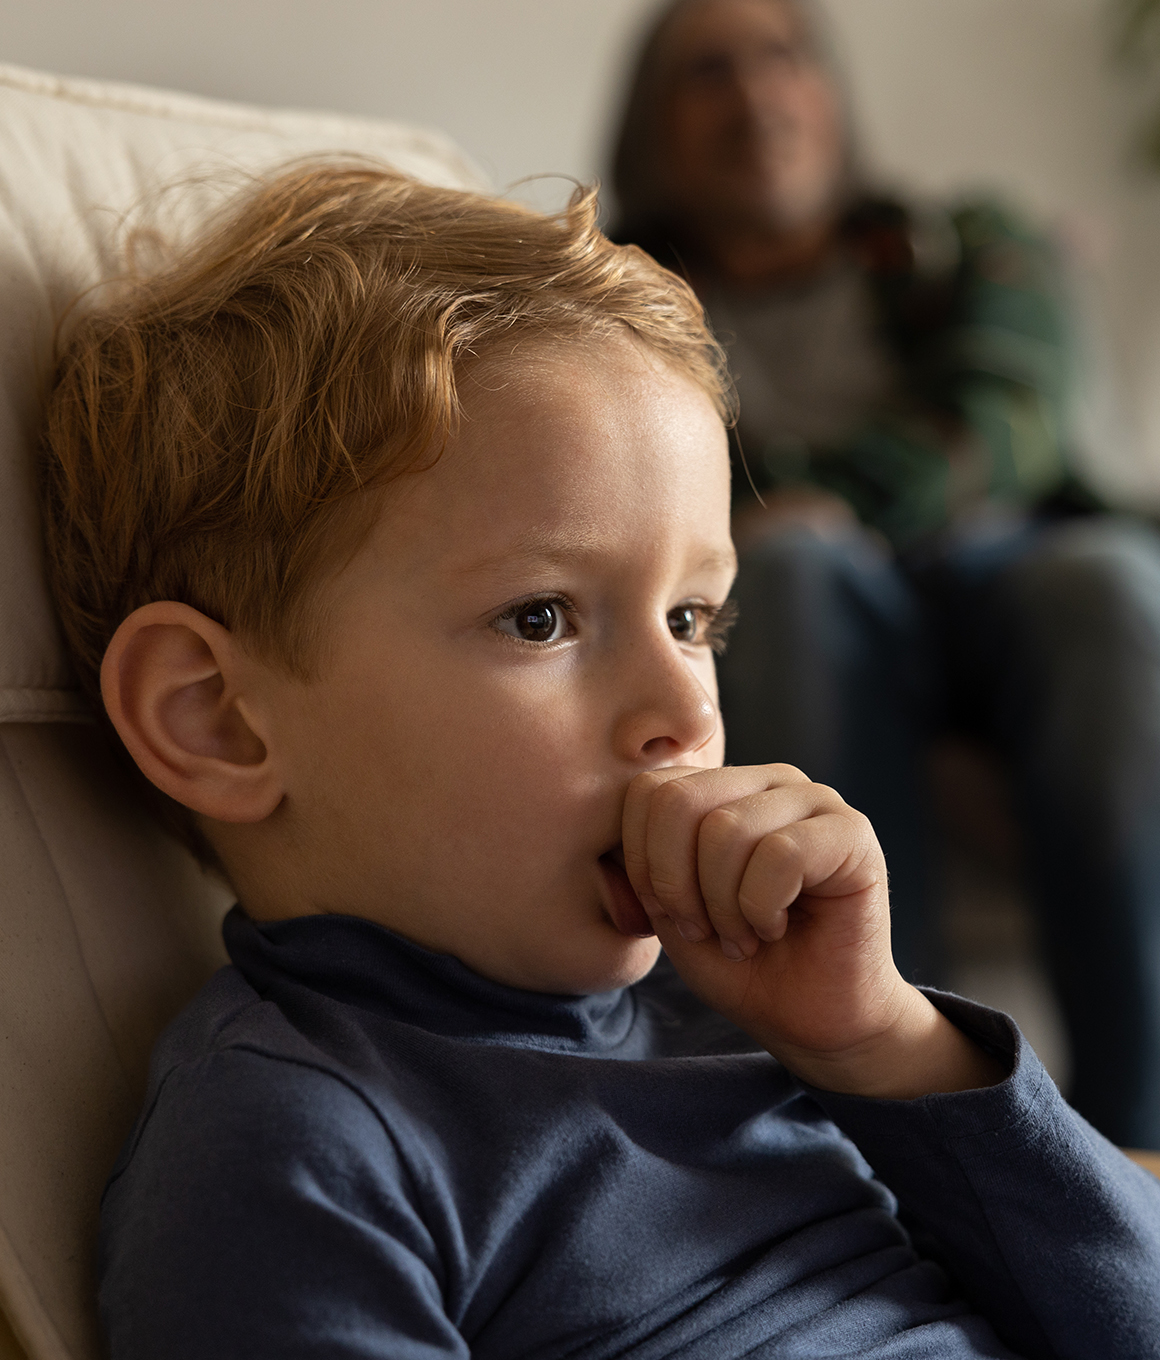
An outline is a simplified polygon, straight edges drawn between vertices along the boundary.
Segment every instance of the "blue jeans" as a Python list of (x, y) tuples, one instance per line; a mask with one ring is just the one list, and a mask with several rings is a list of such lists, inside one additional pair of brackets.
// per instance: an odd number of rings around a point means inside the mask
[(890, 874), (896, 954), (905, 976), (928, 979), (937, 969), (937, 937), (929, 887), (930, 823), (922, 760), (926, 740), (941, 730), (962, 730), (987, 741), (1002, 757), (1010, 773), (1025, 849), (1028, 881), (1073, 1051), (1073, 1105), (1109, 1137), (1124, 1145), (1160, 1148), (1160, 536), (1143, 524), (1109, 516), (1059, 521), (1005, 520), (959, 531), (921, 561), (897, 562), (860, 531), (826, 541), (804, 528), (778, 529), (743, 554), (736, 590), (741, 617), (719, 675), (731, 763), (788, 761), (828, 784), (871, 817), (885, 850)]

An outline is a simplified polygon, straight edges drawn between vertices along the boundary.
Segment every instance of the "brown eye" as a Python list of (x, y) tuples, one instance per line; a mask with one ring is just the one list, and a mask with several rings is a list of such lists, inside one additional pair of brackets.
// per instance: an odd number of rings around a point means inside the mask
[(565, 612), (561, 604), (549, 600), (541, 599), (526, 602), (512, 608), (497, 620), (494, 625), (502, 632), (523, 641), (541, 643), (558, 641), (566, 635), (568, 626)]
[(521, 637), (531, 641), (545, 641), (550, 640), (557, 626), (557, 614), (553, 606), (546, 603), (538, 603), (524, 608), (517, 613), (514, 620)]
[(682, 642), (696, 642), (699, 629), (699, 617), (696, 609), (687, 605), (680, 605), (670, 610), (667, 615), (667, 622), (673, 637)]

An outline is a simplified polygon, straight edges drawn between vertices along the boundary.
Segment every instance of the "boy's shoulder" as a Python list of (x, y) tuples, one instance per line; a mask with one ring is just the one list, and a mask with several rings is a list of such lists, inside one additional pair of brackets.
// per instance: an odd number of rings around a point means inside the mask
[[(163, 1035), (155, 1050), (146, 1104), (106, 1187), (102, 1202), (99, 1262), (101, 1309), (113, 1353), (181, 1355), (224, 1354), (222, 1328), (241, 1354), (297, 1354), (321, 1321), (316, 1295), (327, 1288), (303, 1278), (302, 1265), (316, 1250), (331, 1267), (339, 1258), (351, 1271), (359, 1261), (368, 1277), (384, 1273), (383, 1253), (392, 1251), (405, 1262), (404, 1280), (417, 1296), (429, 1292), (438, 1264), (405, 1159), (379, 1109), (334, 1059), (297, 1030), (274, 1004), (262, 998), (235, 966), (221, 969)], [(196, 1310), (174, 1305), (174, 1280), (181, 1280), (189, 1298), (208, 1301)], [(275, 1308), (263, 1312), (255, 1302), (278, 1294)], [(344, 1224), (369, 1225), (343, 1236)], [(346, 1300), (353, 1319), (359, 1301)]]
[(235, 964), (222, 966), (160, 1035), (151, 1057), (148, 1084), (139, 1125), (144, 1125), (163, 1090), (180, 1073), (196, 1073), (202, 1089), (208, 1096), (215, 1081), (235, 1067), (247, 1067), (268, 1074), (262, 1083), (293, 1081), (296, 1073), (311, 1071), (341, 1084), (346, 1084), (340, 1064), (290, 1020), (280, 1007), (261, 995)]
[(211, 1053), (223, 1051), (237, 1044), (264, 1039), (276, 1050), (286, 1045), (293, 1047), (296, 1034), (292, 1026), (280, 1021), (277, 1009), (263, 1004), (263, 999), (236, 965), (228, 964), (218, 969), (161, 1034), (151, 1056), (149, 1084), (150, 1095), (174, 1066), (197, 1060)]
[(327, 1144), (327, 1131), (339, 1121), (350, 1143), (353, 1131), (365, 1120), (381, 1141), (381, 1118), (341, 1062), (297, 1028), (277, 1005), (262, 997), (237, 966), (227, 965), (217, 972), (161, 1035), (153, 1052), (146, 1095), (137, 1125), (122, 1151), (110, 1182), (112, 1186), (134, 1157), (147, 1129), (156, 1135), (158, 1123), (169, 1125), (166, 1137), (169, 1147), (182, 1142), (201, 1149), (254, 1135), (265, 1141), (273, 1128), (281, 1128), (287, 1141), (304, 1149), (314, 1143)]

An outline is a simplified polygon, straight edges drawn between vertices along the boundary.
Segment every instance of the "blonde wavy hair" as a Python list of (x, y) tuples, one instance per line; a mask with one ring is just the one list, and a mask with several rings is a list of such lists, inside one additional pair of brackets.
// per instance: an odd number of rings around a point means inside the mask
[(459, 417), (456, 377), (466, 363), (517, 337), (566, 344), (626, 332), (701, 387), (726, 419), (732, 414), (723, 360), (690, 289), (635, 248), (614, 246), (597, 230), (595, 190), (578, 190), (566, 210), (550, 217), (498, 198), (429, 186), (373, 163), (333, 162), (295, 165), (251, 187), (206, 234), (160, 271), (128, 276), (74, 320), (56, 366), (42, 440), (41, 481), (50, 583), (80, 684), (98, 702), (100, 660), (118, 624), (137, 607), (160, 598), (186, 602), (239, 634), (249, 646), (304, 677), (311, 674), (321, 633), (311, 590), (369, 531), (379, 499), (361, 494), (438, 458)]

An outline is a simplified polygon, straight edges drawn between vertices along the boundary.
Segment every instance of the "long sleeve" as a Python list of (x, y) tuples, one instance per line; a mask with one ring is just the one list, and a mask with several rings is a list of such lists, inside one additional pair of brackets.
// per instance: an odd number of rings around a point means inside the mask
[(1012, 1076), (994, 1088), (903, 1102), (877, 1101), (813, 1092), (826, 1111), (857, 1145), (879, 1177), (894, 1192), (919, 1246), (941, 1259), (967, 1297), (986, 1316), (1006, 1343), (1029, 1360), (1140, 1360), (1160, 1356), (1160, 1182), (1130, 1162), (1066, 1104), (1029, 1046), (1006, 1017), (957, 998), (930, 992), (931, 999), (962, 1029), (997, 1052), (1012, 1055)]

